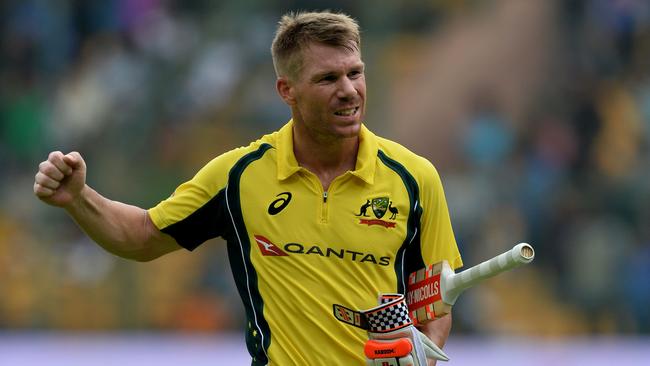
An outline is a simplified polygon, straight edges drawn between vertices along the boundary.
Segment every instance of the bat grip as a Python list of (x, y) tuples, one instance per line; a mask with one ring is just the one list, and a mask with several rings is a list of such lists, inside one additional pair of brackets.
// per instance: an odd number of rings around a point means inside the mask
[(449, 266), (444, 267), (442, 271), (442, 299), (446, 304), (453, 305), (461, 292), (470, 287), (486, 279), (503, 272), (531, 262), (534, 258), (534, 250), (528, 243), (520, 243), (510, 250), (459, 273), (455, 274)]

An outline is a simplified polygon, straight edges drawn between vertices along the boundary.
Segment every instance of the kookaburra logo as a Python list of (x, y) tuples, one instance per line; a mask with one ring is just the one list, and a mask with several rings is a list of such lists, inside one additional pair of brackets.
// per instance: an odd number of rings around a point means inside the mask
[(359, 213), (354, 216), (369, 217), (368, 210), (370, 207), (376, 219), (361, 219), (359, 223), (369, 225), (381, 225), (388, 228), (395, 227), (395, 222), (391, 222), (380, 220), (386, 215), (386, 211), (391, 213), (387, 220), (396, 220), (399, 213), (398, 207), (393, 206), (393, 202), (387, 197), (376, 197), (378, 198), (367, 199), (365, 203), (362, 204), (359, 210)]

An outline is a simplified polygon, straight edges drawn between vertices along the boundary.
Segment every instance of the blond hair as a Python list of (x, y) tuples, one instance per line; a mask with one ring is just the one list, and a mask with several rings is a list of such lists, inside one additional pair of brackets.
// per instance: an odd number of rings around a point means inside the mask
[(302, 51), (313, 43), (317, 43), (344, 48), (352, 52), (360, 52), (361, 42), (359, 28), (357, 22), (346, 14), (325, 11), (321, 12), (299, 12), (285, 14), (278, 23), (278, 27), (271, 48), (274, 67), (278, 77), (285, 76), (292, 78), (298, 74), (302, 66)]

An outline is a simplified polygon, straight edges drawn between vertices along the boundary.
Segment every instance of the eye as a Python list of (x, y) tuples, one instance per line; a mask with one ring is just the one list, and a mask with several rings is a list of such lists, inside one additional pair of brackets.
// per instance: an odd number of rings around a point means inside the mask
[(326, 75), (320, 79), (320, 82), (335, 82), (337, 78), (335, 75), (333, 75), (329, 74), (331, 75)]
[(349, 78), (354, 79), (359, 78), (363, 73), (359, 70), (352, 70), (348, 75)]

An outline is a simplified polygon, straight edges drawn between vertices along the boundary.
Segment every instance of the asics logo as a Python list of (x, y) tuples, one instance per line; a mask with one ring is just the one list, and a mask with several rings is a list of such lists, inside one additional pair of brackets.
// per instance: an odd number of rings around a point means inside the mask
[(292, 195), (290, 192), (283, 192), (276, 195), (277, 199), (271, 202), (267, 210), (270, 215), (275, 215), (282, 211), (289, 203), (291, 201)]

